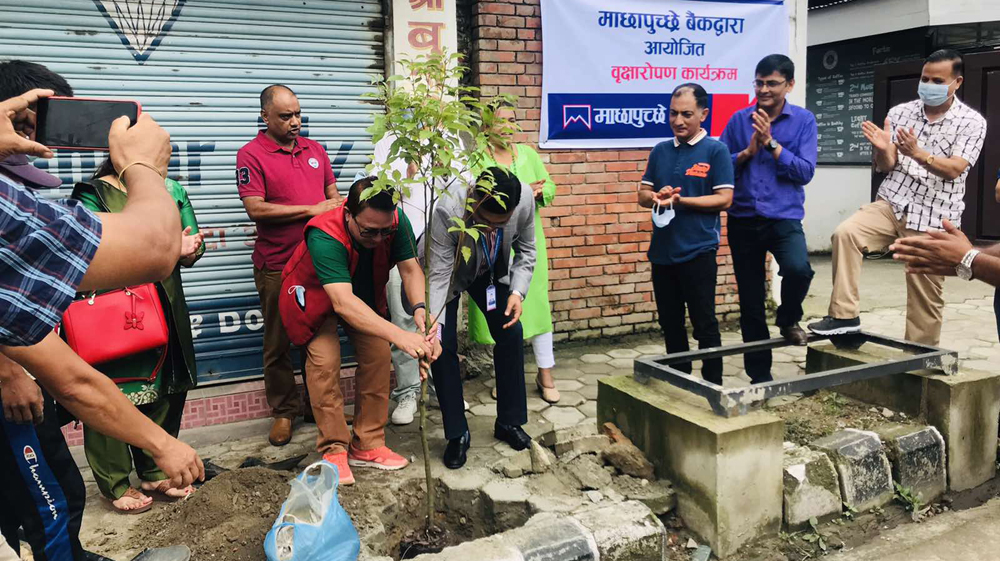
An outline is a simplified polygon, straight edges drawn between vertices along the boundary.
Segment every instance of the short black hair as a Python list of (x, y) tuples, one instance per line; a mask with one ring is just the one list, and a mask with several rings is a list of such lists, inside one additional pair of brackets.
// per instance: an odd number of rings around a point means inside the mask
[(705, 89), (699, 84), (691, 82), (678, 85), (673, 91), (671, 98), (678, 97), (686, 92), (690, 91), (695, 98), (697, 107), (704, 109), (708, 107), (709, 99), (709, 95)]
[(953, 61), (952, 71), (954, 76), (963, 76), (964, 68), (964, 60), (962, 56), (958, 51), (951, 49), (940, 49), (930, 54), (925, 60), (925, 64), (928, 64), (940, 62)]
[[(508, 214), (520, 203), (522, 188), (520, 180), (512, 173), (504, 168), (495, 166), (489, 168), (479, 176), (479, 182), (492, 176), (494, 184), (492, 192), (480, 204), (480, 208), (495, 214)], [(479, 192), (480, 200), (485, 195)]]
[(793, 62), (788, 56), (781, 54), (772, 54), (763, 58), (756, 67), (755, 72), (756, 76), (768, 76), (775, 72), (779, 73), (788, 81), (794, 80), (794, 75), (795, 67)]
[(6, 100), (23, 94), (33, 89), (40, 88), (53, 90), (57, 96), (70, 97), (74, 95), (73, 89), (64, 78), (43, 65), (22, 60), (12, 60), (0, 63), (0, 100)]
[(362, 192), (372, 186), (377, 177), (375, 176), (369, 176), (357, 180), (351, 185), (345, 205), (347, 210), (355, 217), (369, 207), (384, 212), (393, 212), (396, 208), (396, 204), (393, 199), (393, 190), (391, 189), (381, 191), (365, 200), (361, 200), (361, 196)]
[(293, 95), (296, 95), (294, 91), (288, 86), (281, 84), (273, 84), (263, 89), (260, 95), (260, 104), (261, 110), (265, 110), (271, 103), (278, 88), (286, 90)]

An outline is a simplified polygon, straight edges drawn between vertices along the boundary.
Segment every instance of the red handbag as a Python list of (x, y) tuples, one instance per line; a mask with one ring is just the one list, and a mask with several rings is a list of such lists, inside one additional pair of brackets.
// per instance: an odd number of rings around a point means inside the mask
[(64, 314), (62, 328), (68, 344), (83, 360), (92, 365), (96, 365), (158, 348), (165, 348), (169, 341), (169, 332), (160, 297), (154, 284), (147, 284), (115, 290), (73, 302)]

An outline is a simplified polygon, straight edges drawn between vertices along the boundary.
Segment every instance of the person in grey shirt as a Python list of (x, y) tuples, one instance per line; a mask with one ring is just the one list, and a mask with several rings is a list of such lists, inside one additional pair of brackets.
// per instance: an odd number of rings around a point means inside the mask
[[(433, 211), (431, 230), (428, 314), (438, 314), (443, 353), (432, 365), (432, 374), (442, 413), (446, 437), (449, 441), (444, 455), (444, 464), (451, 469), (460, 468), (465, 463), (470, 437), (464, 411), (457, 347), (456, 324), (460, 293), (466, 292), (485, 314), (491, 335), (495, 342), (494, 361), (498, 394), (494, 436), (517, 450), (528, 448), (531, 439), (520, 427), (527, 422), (526, 391), (524, 381), (524, 347), (520, 319), (522, 302), (529, 286), (535, 263), (534, 202), (531, 188), (505, 169), (493, 167), (483, 173), (492, 175), (496, 187), (488, 194), (476, 187), (469, 189), (459, 181), (439, 201)], [(456, 228), (455, 217), (463, 217), (466, 227), (479, 226), (478, 240)]]

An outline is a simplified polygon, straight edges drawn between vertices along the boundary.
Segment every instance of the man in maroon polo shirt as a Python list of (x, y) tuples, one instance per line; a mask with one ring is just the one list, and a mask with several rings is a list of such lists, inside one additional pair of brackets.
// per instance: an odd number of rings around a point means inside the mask
[(292, 435), (292, 420), (302, 410), (289, 353), (290, 343), (280, 317), (278, 306), (282, 270), (294, 250), (304, 240), (304, 227), (308, 220), (340, 205), (341, 201), (328, 155), (319, 143), (299, 135), (302, 120), (299, 100), (288, 86), (276, 84), (263, 89), (260, 97), (262, 118), (267, 128), (238, 151), (236, 176), (239, 193), (248, 215), (257, 225), (257, 238), (252, 255), (255, 282), (260, 298), (264, 322), (263, 363), (266, 395), (274, 420), (269, 436), (271, 445), (282, 446), (289, 442)]

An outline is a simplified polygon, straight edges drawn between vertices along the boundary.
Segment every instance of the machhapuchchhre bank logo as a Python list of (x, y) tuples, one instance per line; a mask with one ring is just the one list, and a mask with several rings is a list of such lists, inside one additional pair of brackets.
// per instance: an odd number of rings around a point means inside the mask
[(563, 105), (563, 129), (568, 128), (570, 124), (577, 123), (581, 124), (589, 130), (592, 130), (592, 105)]

